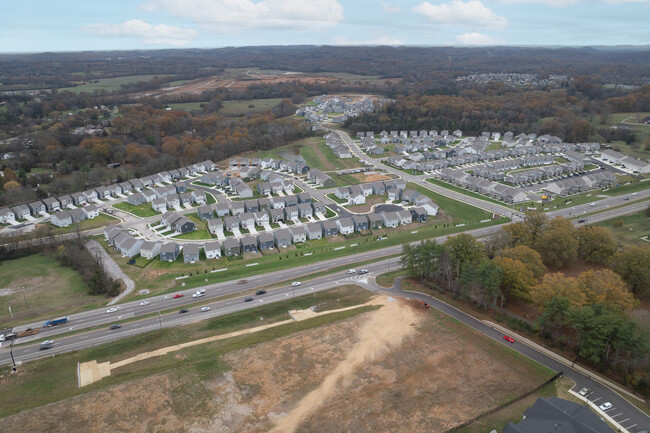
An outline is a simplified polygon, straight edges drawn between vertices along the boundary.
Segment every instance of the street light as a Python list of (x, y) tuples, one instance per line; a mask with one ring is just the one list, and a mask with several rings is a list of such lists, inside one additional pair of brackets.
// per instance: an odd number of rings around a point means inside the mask
[(12, 361), (12, 371), (15, 372), (16, 370), (16, 364), (13, 355), (13, 346), (14, 338), (11, 339), (10, 348), (10, 354)]

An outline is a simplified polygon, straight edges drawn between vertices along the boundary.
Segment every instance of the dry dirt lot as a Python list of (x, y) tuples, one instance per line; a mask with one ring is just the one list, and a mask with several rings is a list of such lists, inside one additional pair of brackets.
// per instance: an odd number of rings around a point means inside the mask
[(227, 354), (223, 359), (231, 367), (228, 372), (213, 378), (185, 374), (180, 370), (155, 375), (31, 410), (0, 420), (0, 431), (27, 432), (245, 432), (441, 432), (543, 382), (551, 374), (514, 354), (502, 344), (487, 340), (465, 327), (431, 309), (426, 310), (401, 302), (394, 302), (377, 310), (340, 322), (309, 330)]

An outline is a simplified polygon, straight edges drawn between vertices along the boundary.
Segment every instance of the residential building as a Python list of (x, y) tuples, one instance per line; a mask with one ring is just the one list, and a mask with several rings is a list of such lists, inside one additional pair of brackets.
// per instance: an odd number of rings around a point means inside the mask
[(12, 213), (13, 212), (16, 219), (24, 219), (28, 216), (30, 215), (30, 209), (27, 205), (21, 204), (23, 205), (18, 205), (11, 208)]
[(57, 212), (51, 216), (50, 221), (52, 224), (58, 227), (69, 227), (72, 223), (72, 218), (70, 214), (66, 211), (60, 211), (62, 212)]
[(203, 220), (208, 220), (214, 218), (214, 210), (212, 206), (207, 205), (203, 205), (198, 207), (197, 212), (198, 217)]
[(279, 248), (283, 248), (291, 245), (292, 236), (288, 229), (281, 229), (273, 232), (276, 245)]
[(273, 234), (265, 232), (264, 233), (260, 233), (257, 237), (258, 246), (260, 251), (268, 250), (276, 248), (275, 247), (275, 240)]
[(248, 253), (254, 253), (258, 251), (257, 248), (257, 238), (251, 235), (247, 235), (249, 236), (242, 237), (240, 241), (243, 253), (245, 254)]
[(146, 200), (143, 194), (139, 192), (138, 192), (127, 197), (127, 203), (131, 205), (136, 206), (144, 204)]
[(368, 219), (366, 215), (353, 215), (352, 218), (354, 226), (354, 230), (358, 232), (360, 231), (369, 230), (369, 223)]
[(292, 236), (292, 240), (294, 244), (300, 242), (305, 242), (306, 240), (306, 231), (304, 227), (302, 226), (295, 226), (290, 229)]
[(220, 242), (214, 241), (212, 242), (206, 242), (204, 246), (204, 252), (207, 260), (208, 259), (216, 259), (221, 257), (221, 247), (219, 243)]
[(336, 221), (330, 220), (326, 220), (321, 223), (323, 230), (323, 236), (327, 237), (332, 236), (337, 236), (339, 229)]
[(160, 257), (161, 261), (175, 261), (178, 256), (180, 252), (180, 246), (174, 242), (169, 242), (162, 245), (160, 249)]
[(236, 239), (228, 238), (223, 241), (222, 245), (224, 254), (226, 257), (237, 256), (241, 254), (240, 242)]
[(224, 224), (222, 219), (218, 217), (217, 218), (209, 219), (208, 222), (208, 229), (211, 234), (215, 235), (219, 232), (223, 232), (224, 228)]
[(161, 246), (162, 246), (161, 242), (148, 241), (144, 241), (140, 247), (140, 256), (144, 258), (150, 259), (154, 258), (160, 254)]
[(194, 263), (198, 262), (200, 257), (199, 252), (199, 246), (196, 244), (187, 244), (183, 246), (182, 251), (183, 255), (183, 259), (185, 263)]
[(368, 215), (369, 224), (369, 228), (372, 229), (378, 229), (382, 228), (383, 224), (383, 219), (381, 215), (382, 214), (372, 213)]
[(42, 200), (43, 204), (46, 206), (46, 210), (49, 212), (56, 212), (56, 211), (61, 209), (61, 203), (54, 197), (49, 197)]

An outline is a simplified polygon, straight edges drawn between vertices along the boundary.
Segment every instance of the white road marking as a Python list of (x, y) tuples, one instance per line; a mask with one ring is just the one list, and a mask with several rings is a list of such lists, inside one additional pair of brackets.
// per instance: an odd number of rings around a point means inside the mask
[(602, 397), (600, 397), (591, 401), (595, 403), (597, 401), (602, 399)]

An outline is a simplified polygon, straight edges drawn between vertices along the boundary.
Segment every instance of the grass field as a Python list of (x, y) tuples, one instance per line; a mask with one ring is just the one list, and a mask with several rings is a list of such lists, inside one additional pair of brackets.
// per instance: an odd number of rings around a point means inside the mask
[(162, 214), (156, 211), (152, 208), (151, 203), (146, 203), (139, 205), (135, 206), (130, 204), (126, 202), (120, 202), (112, 205), (112, 207), (128, 212), (132, 214), (143, 218), (158, 215)]
[(26, 374), (14, 375), (11, 381), (3, 382), (3, 391), (0, 395), (0, 418), (28, 409), (165, 371), (174, 370), (181, 375), (199, 374), (204, 377), (208, 374), (213, 378), (230, 369), (221, 359), (226, 353), (303, 330), (344, 319), (373, 309), (368, 307), (328, 315), (305, 321), (292, 323), (249, 335), (193, 347), (183, 351), (184, 356), (179, 357), (172, 354), (152, 359), (144, 363), (135, 363), (122, 368), (101, 381), (81, 389), (77, 387), (76, 362), (119, 360), (140, 353), (187, 341), (259, 325), (259, 316), (263, 317), (266, 324), (290, 318), (287, 311), (291, 309), (304, 309), (316, 304), (322, 306), (322, 310), (341, 308), (366, 302), (370, 293), (353, 286), (344, 286), (339, 288), (289, 300), (188, 325), (154, 331), (76, 352), (64, 354), (24, 364), (20, 369)]
[(173, 110), (194, 111), (202, 111), (202, 105), (209, 103), (206, 101), (201, 102), (197, 102), (177, 103), (171, 103), (165, 105)]
[(440, 180), (431, 178), (426, 181), (433, 184), (467, 196), (487, 201), (493, 203), (505, 206), (509, 205), (505, 203), (484, 195), (456, 186)]
[(641, 237), (650, 235), (650, 219), (645, 215), (645, 211), (641, 211), (639, 212), (596, 223), (596, 225), (605, 227), (612, 231), (619, 241), (622, 244), (626, 246), (644, 244), (648, 245), (648, 242), (641, 240)]
[(450, 198), (441, 195), (421, 186), (413, 183), (407, 183), (407, 188), (417, 191), (427, 196), (432, 199), (434, 203), (438, 204), (442, 211), (447, 215), (451, 216), (456, 223), (463, 223), (476, 222), (492, 218), (492, 214), (486, 211)]
[(282, 100), (282, 98), (271, 98), (269, 99), (259, 99), (235, 101), (223, 101), (223, 107), (217, 112), (222, 115), (236, 117), (260, 112), (268, 110), (278, 105)]
[[(98, 216), (92, 219), (85, 219), (78, 223), (78, 227), (79, 231), (84, 231), (106, 226), (106, 225), (118, 223), (121, 221), (119, 219), (103, 213), (100, 213)], [(52, 233), (57, 234), (61, 234), (72, 233), (77, 230), (77, 224), (73, 224), (67, 227), (57, 227), (51, 224)]]
[(319, 169), (325, 172), (328, 171), (361, 167), (364, 165), (356, 158), (348, 158), (344, 159), (338, 158), (326, 144), (324, 139), (319, 137), (313, 137), (297, 142), (301, 144), (300, 154), (304, 159), (306, 164), (313, 168)]
[[(80, 276), (74, 270), (61, 266), (53, 260), (41, 254), (37, 254), (21, 258), (0, 262), (0, 292), (7, 294), (0, 296), (0, 328), (9, 327), (26, 322), (50, 319), (54, 317), (101, 306), (106, 302), (106, 298), (101, 296), (90, 296), (86, 294), (87, 288)], [(10, 305), (15, 319), (11, 320), (8, 306)]]
[(157, 75), (132, 75), (134, 76), (129, 76), (110, 78), (103, 78), (95, 80), (98, 83), (90, 83), (79, 86), (57, 89), (60, 91), (69, 91), (76, 94), (83, 92), (91, 93), (96, 90), (104, 90), (108, 92), (120, 89), (123, 84), (127, 84), (136, 83), (142, 81), (149, 81)]

